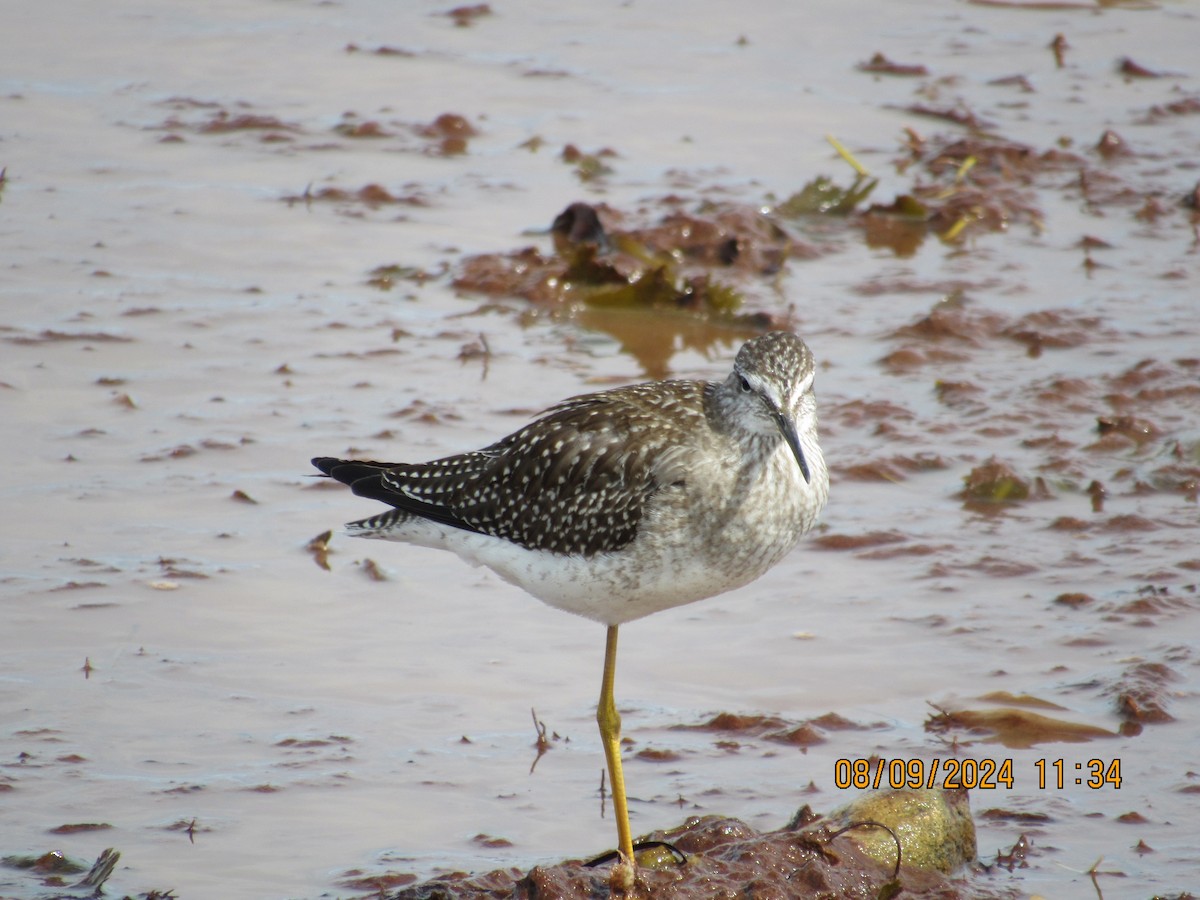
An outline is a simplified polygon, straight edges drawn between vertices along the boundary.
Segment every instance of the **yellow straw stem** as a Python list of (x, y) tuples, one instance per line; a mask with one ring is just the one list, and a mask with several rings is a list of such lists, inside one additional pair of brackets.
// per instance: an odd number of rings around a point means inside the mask
[(850, 165), (861, 178), (870, 177), (870, 173), (850, 152), (846, 147), (831, 134), (826, 134), (826, 139), (844, 161)]

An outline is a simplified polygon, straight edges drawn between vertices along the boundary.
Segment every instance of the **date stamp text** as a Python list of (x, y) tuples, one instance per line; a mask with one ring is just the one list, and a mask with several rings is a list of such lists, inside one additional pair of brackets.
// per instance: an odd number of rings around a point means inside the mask
[[(1014, 773), (1015, 765), (1013, 759), (973, 758), (890, 759), (874, 757), (869, 759), (837, 759), (834, 765), (834, 784), (839, 789), (879, 789), (932, 788), (981, 790), (1014, 789), (1018, 779)], [(1098, 789), (1121, 787), (1121, 759), (1090, 759), (1085, 762), (1071, 763), (1062, 759), (1043, 759), (1033, 760), (1031, 777), (1039, 790), (1062, 790), (1074, 786)]]

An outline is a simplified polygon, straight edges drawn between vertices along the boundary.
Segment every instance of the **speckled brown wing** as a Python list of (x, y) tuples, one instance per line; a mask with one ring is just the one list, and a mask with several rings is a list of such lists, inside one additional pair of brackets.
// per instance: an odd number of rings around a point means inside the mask
[[(662, 411), (695, 396), (703, 386), (688, 382), (662, 382), (607, 391), (566, 400), (540, 419), (484, 449), (420, 464), (391, 464), (314, 459), (319, 469), (351, 485), (355, 493), (389, 503), (400, 512), (505, 539), (527, 548), (587, 556), (624, 547), (635, 538), (651, 497), (663, 486), (663, 466), (655, 464), (673, 442), (684, 443), (686, 429), (697, 421), (664, 416)], [(384, 524), (385, 514), (367, 521), (372, 525)]]

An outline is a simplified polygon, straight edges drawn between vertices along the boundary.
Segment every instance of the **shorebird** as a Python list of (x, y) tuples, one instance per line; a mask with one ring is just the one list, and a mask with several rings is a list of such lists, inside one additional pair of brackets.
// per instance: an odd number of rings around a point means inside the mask
[(749, 583), (780, 561), (814, 525), (828, 497), (828, 471), (818, 443), (813, 357), (805, 342), (790, 332), (770, 332), (746, 342), (738, 352), (731, 373), (721, 382), (670, 380), (631, 385), (565, 399), (525, 427), (482, 449), (414, 465), (318, 457), (311, 461), (321, 472), (351, 486), (355, 494), (382, 501), (392, 508), (345, 526), (350, 535), (398, 541), (452, 551), (468, 562), (487, 567), (548, 605), (589, 618), (608, 626), (597, 720), (607, 763), (621, 855), (634, 861), (620, 749), (620, 719), (613, 699), (618, 626), (653, 613), (720, 594)]

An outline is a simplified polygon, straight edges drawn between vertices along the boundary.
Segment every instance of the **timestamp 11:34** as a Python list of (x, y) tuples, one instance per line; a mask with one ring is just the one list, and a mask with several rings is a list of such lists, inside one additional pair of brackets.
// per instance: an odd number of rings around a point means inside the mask
[(1062, 789), (1071, 784), (1096, 789), (1107, 787), (1120, 788), (1122, 779), (1121, 772), (1121, 759), (1115, 758), (1109, 761), (1098, 759), (1090, 759), (1086, 763), (1078, 762), (1070, 765), (1062, 759), (1051, 760), (1039, 759), (1033, 762), (1038, 774), (1038, 789)]

